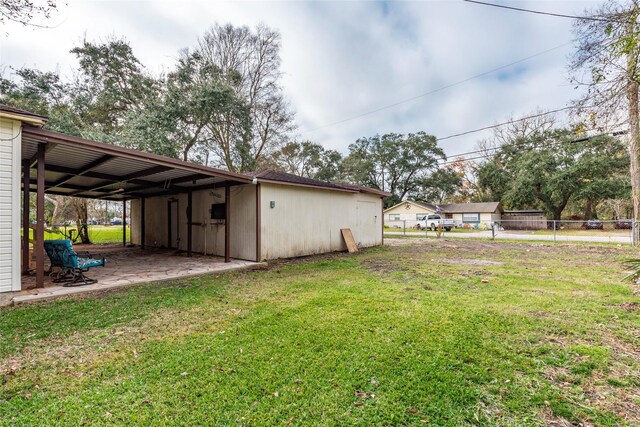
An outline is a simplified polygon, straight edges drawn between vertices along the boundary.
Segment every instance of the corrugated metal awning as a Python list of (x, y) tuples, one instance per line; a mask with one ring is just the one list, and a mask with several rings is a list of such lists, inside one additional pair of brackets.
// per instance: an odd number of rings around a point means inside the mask
[(30, 188), (36, 190), (36, 178), (35, 169), (37, 148), (39, 144), (46, 144), (45, 164), (45, 191), (51, 194), (112, 200), (123, 200), (167, 194), (180, 193), (194, 190), (240, 184), (251, 183), (251, 177), (162, 156), (89, 140), (35, 127), (24, 125), (22, 131), (22, 160), (30, 162)]

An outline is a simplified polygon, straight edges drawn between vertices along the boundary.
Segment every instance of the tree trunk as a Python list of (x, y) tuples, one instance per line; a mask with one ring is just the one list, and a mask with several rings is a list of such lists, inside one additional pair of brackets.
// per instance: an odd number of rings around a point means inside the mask
[(54, 205), (51, 219), (49, 225), (58, 225), (64, 223), (65, 200), (66, 198), (63, 196), (58, 196), (46, 195), (45, 198)]
[(584, 219), (587, 220), (593, 219), (593, 202), (591, 198), (587, 198), (585, 206), (584, 215)]
[[(638, 221), (640, 217), (640, 186), (639, 155), (640, 123), (638, 101), (638, 94), (639, 86), (636, 81), (630, 79), (627, 86), (627, 95), (629, 119), (629, 145), (630, 167), (633, 209), (633, 217), (634, 221)], [(633, 239), (635, 245), (639, 244), (637, 235), (638, 227), (636, 227), (636, 234)]]
[(88, 233), (88, 207), (86, 199), (74, 198), (72, 203), (73, 203), (74, 208), (76, 216), (76, 222), (78, 234), (81, 243), (86, 244), (90, 244), (91, 242)]

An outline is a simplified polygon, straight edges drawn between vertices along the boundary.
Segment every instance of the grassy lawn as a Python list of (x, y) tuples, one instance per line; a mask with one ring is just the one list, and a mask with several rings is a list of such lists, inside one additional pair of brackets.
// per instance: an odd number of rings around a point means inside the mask
[[(89, 237), (94, 244), (117, 243), (122, 242), (122, 226), (102, 225), (88, 225)], [(66, 239), (65, 234), (68, 235), (69, 231), (72, 230), (75, 237), (77, 234), (77, 226), (71, 225), (66, 227), (62, 226), (55, 228), (47, 227), (47, 229), (51, 231), (45, 231), (45, 240)], [(127, 239), (130, 239), (130, 228), (126, 229)], [(30, 238), (33, 239), (34, 230), (30, 228)]]
[(389, 239), (390, 246), (367, 250), (355, 255), (337, 254), (272, 264), (267, 271), (245, 272), (140, 286), (123, 291), (0, 310), (0, 425), (205, 425), (360, 425), (509, 426), (578, 425), (616, 426), (640, 424), (640, 299), (633, 284), (620, 282), (623, 274), (618, 260), (638, 253), (630, 247), (464, 241)]

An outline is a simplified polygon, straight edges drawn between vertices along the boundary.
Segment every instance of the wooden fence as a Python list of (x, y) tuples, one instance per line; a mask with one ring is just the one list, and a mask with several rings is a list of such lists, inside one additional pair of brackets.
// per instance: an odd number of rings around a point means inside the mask
[(501, 220), (501, 226), (507, 230), (541, 230), (547, 228), (547, 218), (542, 215), (502, 215)]

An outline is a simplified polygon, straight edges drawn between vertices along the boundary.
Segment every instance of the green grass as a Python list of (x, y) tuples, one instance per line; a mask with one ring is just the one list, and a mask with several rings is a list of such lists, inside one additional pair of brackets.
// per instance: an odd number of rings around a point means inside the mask
[(618, 261), (633, 254), (631, 247), (427, 240), (420, 243), (403, 240), (407, 245), (366, 250), (354, 256), (339, 254), (276, 264), (267, 271), (246, 272), (146, 285), (92, 297), (1, 309), (0, 315), (0, 425), (335, 425), (540, 426), (555, 422), (582, 423), (601, 426), (636, 425), (640, 422), (640, 318), (632, 283), (620, 281), (624, 275)]
[[(118, 243), (122, 242), (122, 226), (98, 225), (88, 225), (89, 238), (93, 244)], [(61, 226), (56, 228), (52, 227), (47, 227), (44, 235), (45, 240), (58, 239), (63, 239), (67, 238), (69, 231), (72, 230), (75, 237), (77, 234), (77, 227), (73, 225), (68, 226)], [(127, 240), (130, 240), (130, 228), (126, 229)], [(30, 238), (33, 239), (34, 230), (30, 228)]]

